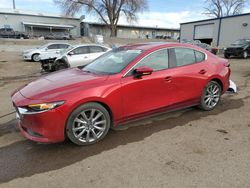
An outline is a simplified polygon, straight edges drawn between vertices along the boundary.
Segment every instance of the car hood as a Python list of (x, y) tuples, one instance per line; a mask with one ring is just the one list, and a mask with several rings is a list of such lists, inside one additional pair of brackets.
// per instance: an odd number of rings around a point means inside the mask
[(58, 73), (53, 73), (51, 74), (38, 79), (28, 84), (21, 89), (19, 91), (23, 97), (36, 100), (52, 99), (61, 95), (61, 96), (67, 93), (77, 91), (80, 89), (86, 89), (102, 83), (109, 77), (107, 76), (94, 74), (85, 72), (77, 68), (73, 68), (75, 69), (70, 69), (57, 72)]
[(32, 49), (24, 50), (23, 53), (28, 53), (32, 52), (41, 51), (40, 49), (36, 48)]

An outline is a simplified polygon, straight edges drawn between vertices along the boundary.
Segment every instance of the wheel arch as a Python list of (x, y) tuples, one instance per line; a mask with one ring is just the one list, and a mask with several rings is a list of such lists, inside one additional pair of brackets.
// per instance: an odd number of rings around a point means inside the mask
[(36, 55), (40, 55), (40, 53), (38, 52), (33, 53), (31, 56), (32, 61), (33, 60), (33, 56)]
[(110, 121), (111, 125), (109, 126), (113, 127), (113, 123), (115, 122), (113, 122), (114, 118), (113, 116), (114, 116), (112, 111), (109, 105), (106, 103), (102, 101), (98, 100), (87, 100), (89, 101), (85, 101), (78, 104), (74, 106), (74, 107), (70, 112), (69, 114), (68, 112), (68, 116), (65, 123), (64, 128), (64, 138), (66, 138), (66, 131), (67, 131), (66, 129), (68, 121), (70, 116), (74, 111), (76, 109), (80, 106), (85, 104), (88, 103), (96, 103), (102, 105), (108, 112), (110, 116)]
[(113, 124), (113, 113), (111, 109), (106, 103), (99, 101), (90, 101), (85, 103), (91, 103), (89, 102), (96, 103), (97, 103), (103, 106), (109, 113), (111, 120), (111, 127)]
[(218, 78), (214, 78), (210, 80), (213, 81), (217, 82), (220, 86), (223, 92), (224, 88), (224, 86), (222, 81)]
[(59, 59), (57, 60), (56, 60), (54, 64), (56, 65), (54, 66), (60, 65), (58, 64), (63, 64), (67, 66), (68, 69), (70, 66), (70, 64), (66, 61), (63, 59)]

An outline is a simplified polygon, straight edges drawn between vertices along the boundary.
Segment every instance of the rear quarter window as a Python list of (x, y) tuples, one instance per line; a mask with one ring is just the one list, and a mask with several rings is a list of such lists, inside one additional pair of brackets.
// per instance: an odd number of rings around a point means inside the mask
[(206, 56), (205, 55), (204, 53), (197, 51), (195, 51), (196, 62), (200, 62), (204, 61)]

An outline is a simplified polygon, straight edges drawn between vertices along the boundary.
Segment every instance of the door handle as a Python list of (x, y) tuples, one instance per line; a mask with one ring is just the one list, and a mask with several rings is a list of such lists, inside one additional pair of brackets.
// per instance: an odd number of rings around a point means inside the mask
[(168, 76), (163, 79), (167, 82), (171, 82), (172, 81), (172, 77), (170, 76)]
[(205, 74), (207, 71), (203, 69), (199, 71), (199, 74)]

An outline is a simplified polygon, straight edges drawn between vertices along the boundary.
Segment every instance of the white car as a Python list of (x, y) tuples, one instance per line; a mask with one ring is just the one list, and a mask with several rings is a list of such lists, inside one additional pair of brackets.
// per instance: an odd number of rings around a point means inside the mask
[(100, 56), (107, 52), (111, 50), (110, 48), (101, 45), (95, 44), (86, 44), (84, 45), (76, 45), (71, 48), (70, 48), (63, 54), (55, 60), (54, 65), (55, 66), (50, 65), (50, 67), (54, 68), (56, 70), (72, 67), (83, 66), (89, 63)]
[(70, 44), (64, 43), (49, 43), (35, 49), (31, 49), (23, 51), (23, 59), (26, 60), (31, 60), (36, 62), (40, 61), (41, 57), (41, 56), (45, 55), (46, 56), (51, 56), (51, 54), (57, 55), (54, 57), (58, 57), (60, 54), (60, 50), (69, 48), (70, 46)]

